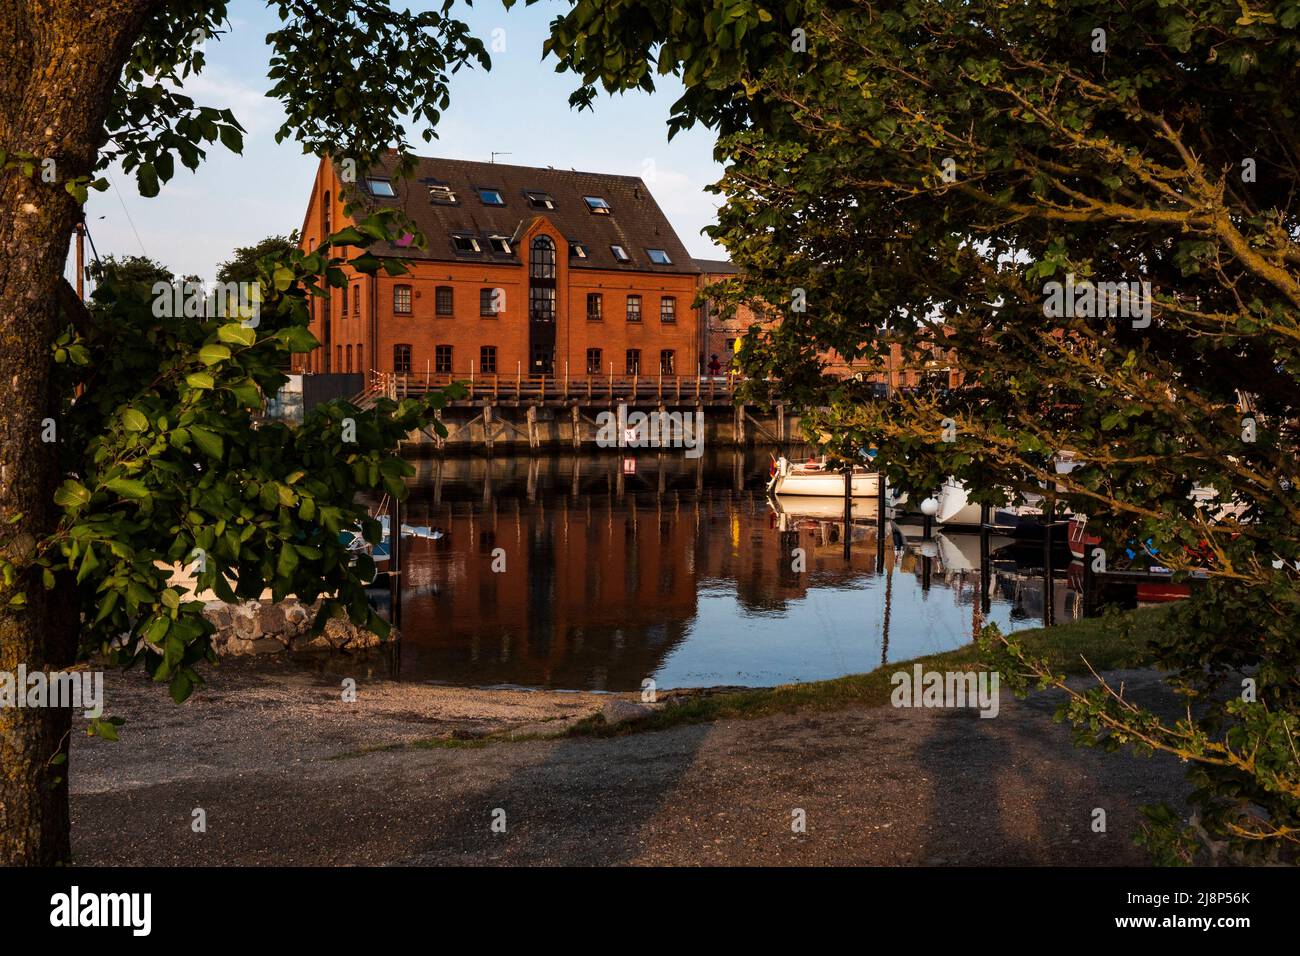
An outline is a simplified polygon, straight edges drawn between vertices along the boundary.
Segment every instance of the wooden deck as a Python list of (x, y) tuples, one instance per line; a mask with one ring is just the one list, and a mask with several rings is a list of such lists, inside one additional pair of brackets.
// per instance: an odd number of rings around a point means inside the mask
[(563, 406), (575, 402), (595, 404), (627, 404), (669, 403), (729, 406), (734, 405), (736, 388), (741, 380), (738, 376), (598, 375), (577, 377), (476, 374), (467, 375), (371, 373), (369, 386), (352, 401), (364, 407), (383, 395), (395, 400), (407, 397), (417, 397), (459, 381), (467, 390), (467, 395), (448, 405), (546, 405)]

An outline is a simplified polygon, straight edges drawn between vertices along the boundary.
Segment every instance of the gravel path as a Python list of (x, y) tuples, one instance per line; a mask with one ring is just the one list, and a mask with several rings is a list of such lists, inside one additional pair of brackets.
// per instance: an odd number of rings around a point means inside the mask
[[(1141, 864), (1144, 854), (1131, 843), (1141, 804), (1160, 800), (1180, 803), (1187, 788), (1177, 761), (1075, 749), (1067, 728), (1050, 720), (1056, 700), (1046, 693), (1019, 702), (1004, 693), (1000, 717), (982, 720), (972, 712), (875, 708), (733, 720), (607, 739), (570, 738), (429, 749), (417, 741), (506, 730), (549, 733), (600, 708), (608, 695), (408, 686), (359, 673), (357, 703), (340, 701), (341, 674), (305, 670), (288, 663), (226, 663), (194, 700), (179, 708), (140, 676), (108, 675), (106, 711), (129, 718), (118, 744), (76, 737), (71, 764), (74, 857), (78, 864), (898, 864), (1049, 865)], [(1141, 699), (1165, 694), (1152, 673), (1118, 674)], [(1093, 808), (1106, 810), (1107, 833), (1092, 832)], [(206, 833), (191, 829), (195, 807), (206, 811)], [(791, 832), (796, 809), (806, 814), (806, 833)]]

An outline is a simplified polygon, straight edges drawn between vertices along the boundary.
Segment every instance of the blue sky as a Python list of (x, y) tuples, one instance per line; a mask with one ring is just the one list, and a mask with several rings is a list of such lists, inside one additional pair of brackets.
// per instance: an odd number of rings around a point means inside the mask
[[(548, 22), (568, 6), (561, 0), (505, 10), (496, 0), (455, 8), (487, 45), (504, 40), (505, 50), (492, 52), (492, 71), (462, 71), (451, 80), (451, 104), (431, 144), (418, 137), (423, 127), (410, 129), (408, 139), (421, 154), (487, 161), (492, 151), (505, 152), (501, 162), (642, 176), (688, 249), (696, 257), (726, 258), (699, 230), (713, 220), (718, 198), (703, 191), (722, 174), (712, 157), (713, 135), (702, 128), (681, 133), (668, 143), (666, 125), (670, 105), (680, 94), (680, 85), (669, 76), (654, 95), (601, 96), (594, 111), (571, 110), (566, 100), (576, 84), (573, 75), (554, 73), (554, 61), (540, 61)], [(282, 117), (278, 101), (265, 97), (268, 50), (263, 37), (280, 22), (257, 0), (234, 0), (230, 6), (231, 32), (207, 43), (205, 72), (188, 80), (184, 89), (201, 105), (231, 108), (247, 131), (243, 155), (236, 156), (216, 145), (195, 174), (177, 164), (177, 174), (153, 200), (139, 197), (132, 179), (113, 166), (107, 192), (91, 194), (86, 216), (99, 254), (147, 254), (180, 274), (197, 274), (209, 281), (234, 248), (300, 227), (317, 160), (290, 141), (277, 145), (273, 139)]]

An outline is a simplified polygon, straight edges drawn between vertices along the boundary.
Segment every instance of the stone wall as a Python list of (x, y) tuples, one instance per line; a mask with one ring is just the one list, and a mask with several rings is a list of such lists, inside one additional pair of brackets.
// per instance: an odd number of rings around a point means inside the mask
[(212, 637), (212, 646), (219, 656), (237, 656), (298, 651), (318, 651), (355, 650), (377, 646), (380, 642), (380, 637), (344, 619), (330, 618), (321, 634), (312, 635), (311, 628), (321, 601), (308, 605), (289, 597), (282, 602), (248, 601), (234, 605), (219, 601), (210, 601), (205, 605), (204, 616), (218, 628)]

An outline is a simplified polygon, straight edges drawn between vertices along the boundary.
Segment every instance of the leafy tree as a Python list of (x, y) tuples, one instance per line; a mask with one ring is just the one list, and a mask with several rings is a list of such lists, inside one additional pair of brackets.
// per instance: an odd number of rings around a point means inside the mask
[[(1188, 761), (1195, 811), (1190, 821), (1166, 808), (1150, 810), (1146, 840), (1160, 859), (1244, 858), (1295, 859), (1300, 848), (1300, 761), (1295, 744), (1300, 707), (1300, 491), (1296, 465), (1300, 403), (1300, 211), (1296, 196), (1300, 135), (1295, 107), (1300, 1), (1245, 5), (1234, 0), (1022, 3), (976, 0), (881, 3), (581, 0), (553, 24), (548, 50), (583, 82), (571, 102), (583, 107), (604, 90), (653, 89), (655, 75), (677, 74), (687, 87), (669, 119), (670, 133), (698, 122), (718, 130), (724, 204), (713, 234), (744, 272), (716, 293), (761, 302), (784, 315), (780, 327), (748, 336), (741, 356), (748, 371), (811, 409), (810, 430), (844, 458), (873, 445), (891, 481), (926, 495), (949, 474), (964, 478), (987, 501), (1039, 491), (1088, 514), (1111, 561), (1133, 546), (1136, 563), (1210, 572), (1208, 582), (1176, 612), (1179, 636), (1156, 647), (1190, 704), (1183, 718), (1163, 718), (1109, 685), (1071, 694), (1064, 710), (1084, 743), (1173, 753)], [(876, 369), (893, 341), (912, 355), (955, 349), (966, 379), (955, 393), (925, 388), (890, 404), (870, 401), (865, 384), (826, 374), (830, 354)], [(1064, 680), (1009, 639), (989, 634), (990, 652), (1008, 679), (1061, 687)], [(1053, 282), (1084, 284), (1085, 294), (1057, 311)], [(1136, 282), (1135, 298), (1095, 299), (1103, 283)], [(1053, 467), (1060, 451), (1073, 452), (1079, 467), (1063, 477)]]
[[(138, 286), (105, 281), (88, 316), (60, 278), (72, 229), (97, 172), (116, 159), (149, 197), (182, 165), (195, 169), (213, 143), (238, 152), (243, 130), (228, 108), (197, 104), (177, 87), (204, 66), (203, 44), (227, 26), (225, 0), (59, 0), (0, 5), (0, 379), (7, 383), (0, 430), (0, 672), (68, 667), (85, 649), (128, 635), (108, 650), (123, 663), (140, 661), (179, 698), (193, 686), (207, 640), (195, 606), (168, 586), (155, 561), (188, 561), (196, 546), (207, 553), (205, 584), (244, 596), (270, 582), (275, 593), (336, 594), (348, 612), (377, 626), (357, 597), (358, 568), (344, 564), (334, 534), (361, 519), (352, 502), (356, 490), (382, 485), (398, 493), (402, 468), (385, 448), (431, 413), (427, 407), (381, 405), (374, 415), (335, 405), (293, 432), (253, 420), (264, 395), (282, 380), (276, 369), (288, 353), (312, 348), (302, 301), (342, 282), (334, 245), (362, 246), (397, 235), (390, 219), (370, 219), (323, 242), (320, 249), (259, 265), (262, 293), (260, 325), (227, 311), (204, 319), (162, 320), (143, 308)], [(463, 66), (490, 65), (484, 47), (447, 9), (415, 12), (377, 0), (269, 0), (282, 22), (266, 39), (273, 51), (267, 89), (286, 110), (279, 136), (355, 170), (366, 170), (391, 145), (399, 151), (399, 173), (412, 169), (403, 117), (425, 124), (426, 141), (448, 101), (448, 78)], [(0, 864), (67, 861), (69, 848), (65, 769), (70, 718), (68, 710), (0, 708)], [(356, 448), (340, 438), (343, 417), (356, 420)], [(59, 440), (46, 441), (51, 419)]]
[(258, 273), (258, 261), (268, 256), (274, 256), (281, 259), (289, 257), (299, 244), (299, 237), (296, 230), (287, 236), (283, 235), (270, 236), (253, 245), (235, 248), (231, 259), (220, 264), (216, 277), (217, 282), (222, 283), (256, 281)]

